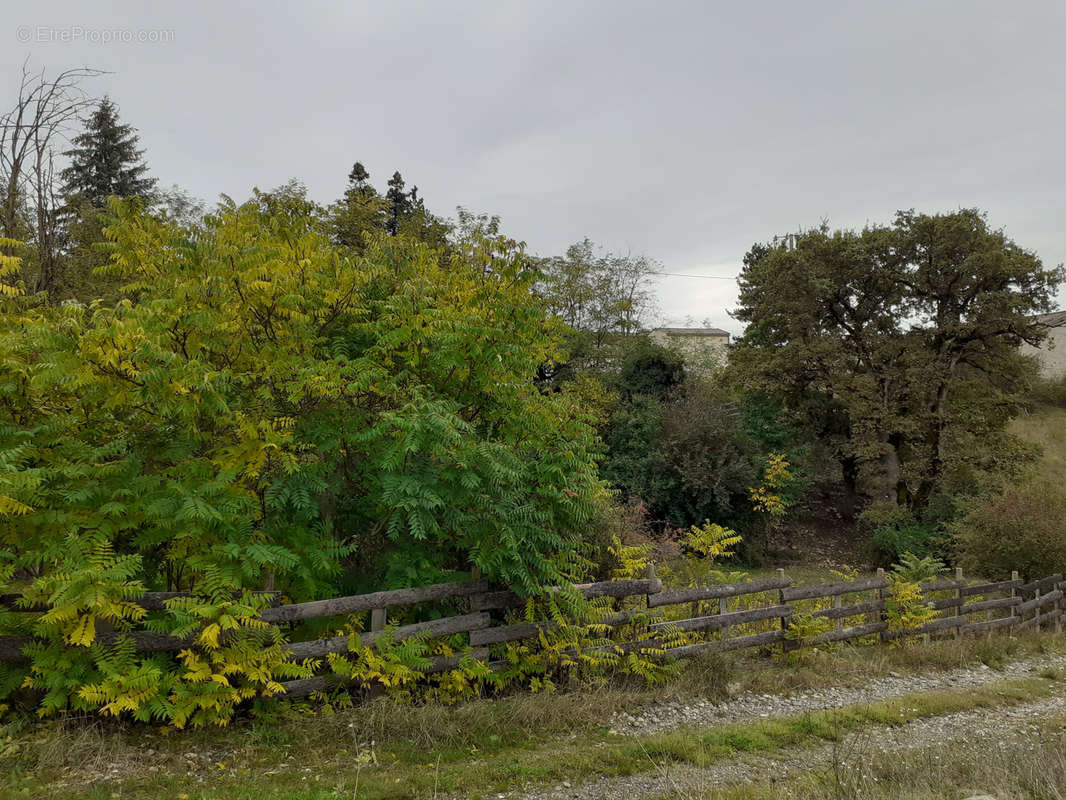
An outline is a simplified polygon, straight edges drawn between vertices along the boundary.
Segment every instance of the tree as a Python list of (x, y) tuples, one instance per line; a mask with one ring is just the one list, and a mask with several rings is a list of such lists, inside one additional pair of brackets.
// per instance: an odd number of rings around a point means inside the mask
[(654, 310), (654, 299), (649, 278), (660, 269), (658, 263), (645, 256), (619, 255), (602, 251), (586, 238), (568, 248), (565, 255), (543, 259), (539, 263), (541, 278), (537, 288), (551, 313), (563, 320), (575, 332), (568, 341), (572, 368), (601, 370), (625, 358), (626, 343), (643, 330)]
[(404, 191), (405, 183), (400, 171), (396, 171), (388, 182), (388, 187), (385, 197), (387, 203), (388, 213), (386, 224), (386, 229), (389, 234), (395, 236), (399, 231), (401, 222), (410, 212), (413, 206), (411, 195)]
[(428, 211), (416, 187), (405, 192), (405, 182), (398, 171), (389, 180), (386, 196), (381, 196), (370, 182), (370, 174), (361, 162), (356, 162), (348, 175), (348, 185), (342, 198), (329, 208), (329, 224), (335, 242), (360, 254), (365, 252), (368, 242), (376, 233), (383, 232), (390, 236), (404, 236), (427, 244), (438, 252), (442, 263), (447, 263), (451, 254), (451, 224)]
[(363, 193), (374, 192), (373, 188), (369, 183), (370, 174), (362, 163), (357, 161), (353, 166), (349, 174), (349, 192), (354, 192)]
[(774, 394), (795, 416), (820, 419), (822, 428), (838, 431), (841, 463), (880, 474), (891, 500), (910, 510), (924, 510), (951, 468), (980, 460), (984, 454), (972, 447), (1005, 425), (1015, 411), (1017, 394), (1030, 376), (1018, 351), (1020, 343), (1038, 344), (1045, 332), (1032, 315), (1050, 310), (1055, 289), (1064, 276), (1061, 269), (1045, 269), (1037, 257), (987, 225), (984, 215), (974, 209), (928, 216), (910, 211), (898, 213), (893, 225), (830, 233), (826, 227), (797, 236), (793, 247), (757, 247), (746, 260), (740, 281), (740, 298), (736, 316), (749, 325), (733, 354), (734, 369), (745, 376), (748, 387)]
[(370, 175), (361, 162), (356, 162), (348, 175), (348, 185), (342, 198), (331, 207), (329, 213), (331, 233), (333, 239), (337, 244), (361, 254), (365, 252), (370, 235), (385, 230), (387, 204), (370, 183)]
[(62, 245), (60, 218), (62, 200), (55, 184), (54, 149), (68, 134), (75, 120), (92, 103), (81, 86), (86, 79), (100, 74), (98, 70), (79, 68), (65, 70), (49, 79), (44, 71), (32, 73), (23, 64), (15, 106), (0, 118), (0, 166), (2, 170), (3, 196), (0, 206), (0, 224), (4, 238), (30, 240), (34, 248), (31, 271), (36, 274), (31, 282), (36, 291), (54, 292), (60, 281), (60, 249)]
[(66, 194), (84, 196), (95, 207), (102, 208), (109, 196), (152, 198), (157, 180), (148, 176), (148, 166), (143, 159), (144, 151), (137, 148), (139, 138), (133, 126), (119, 122), (118, 107), (105, 95), (86, 122), (85, 130), (73, 139), (71, 148), (63, 153), (72, 163), (61, 172)]
[(587, 238), (567, 248), (565, 256), (543, 259), (540, 265), (543, 277), (540, 289), (550, 309), (574, 329), (591, 333), (599, 343), (612, 333), (628, 336), (639, 332), (653, 308), (653, 297), (649, 282), (650, 276), (658, 271), (659, 265), (645, 256), (619, 255), (602, 251)]
[(174, 223), (144, 213), (139, 200), (110, 200), (110, 271), (135, 287), (140, 301), (89, 309), (74, 302), (54, 309), (16, 306), (0, 317), (3, 417), (0, 433), (0, 503), (9, 498), (23, 513), (0, 517), (0, 556), (19, 569), (63, 550), (67, 536), (102, 543), (138, 560), (138, 575), (153, 588), (186, 590), (217, 581), (235, 588), (259, 588), (270, 578), (291, 597), (314, 597), (349, 564), (380, 587), (429, 583), (480, 567), (485, 574), (525, 593), (565, 580), (600, 486), (594, 465), (598, 444), (586, 413), (569, 393), (542, 394), (532, 383), (538, 365), (557, 356), (562, 326), (547, 317), (529, 288), (535, 274), (518, 244), (498, 236), (466, 242), (469, 261), (442, 266), (428, 247), (405, 239), (383, 239), (358, 263), (333, 248), (306, 207), (278, 193), (241, 206), (225, 202), (192, 242)]

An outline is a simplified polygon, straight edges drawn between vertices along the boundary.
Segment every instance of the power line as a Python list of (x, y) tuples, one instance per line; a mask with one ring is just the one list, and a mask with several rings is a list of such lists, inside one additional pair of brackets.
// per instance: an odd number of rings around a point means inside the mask
[(653, 272), (652, 275), (681, 277), (723, 280), (736, 280), (737, 276), (698, 275), (667, 272)]

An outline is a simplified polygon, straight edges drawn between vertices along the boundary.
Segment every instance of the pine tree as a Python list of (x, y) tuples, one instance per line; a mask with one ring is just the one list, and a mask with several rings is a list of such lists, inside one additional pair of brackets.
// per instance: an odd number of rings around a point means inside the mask
[(334, 243), (351, 249), (360, 254), (365, 252), (368, 234), (385, 229), (388, 223), (388, 211), (386, 202), (369, 182), (370, 174), (361, 162), (356, 162), (349, 173), (347, 187), (342, 198), (330, 207), (330, 224)]
[(388, 189), (386, 195), (386, 199), (389, 205), (389, 215), (386, 227), (389, 234), (394, 236), (398, 233), (401, 222), (411, 210), (411, 196), (404, 191), (405, 181), (397, 170), (388, 182)]
[(74, 138), (72, 149), (63, 153), (71, 159), (71, 165), (61, 173), (67, 195), (82, 195), (95, 207), (103, 207), (108, 196), (130, 197), (135, 196), (146, 198), (151, 196), (157, 180), (147, 176), (148, 166), (143, 160), (144, 151), (137, 148), (139, 138), (133, 126), (120, 122), (116, 105), (106, 95), (87, 121), (85, 131)]
[(369, 194), (375, 193), (375, 191), (369, 182), (370, 174), (361, 162), (355, 162), (348, 176), (349, 186), (345, 193), (345, 199), (351, 199), (357, 196), (365, 196)]

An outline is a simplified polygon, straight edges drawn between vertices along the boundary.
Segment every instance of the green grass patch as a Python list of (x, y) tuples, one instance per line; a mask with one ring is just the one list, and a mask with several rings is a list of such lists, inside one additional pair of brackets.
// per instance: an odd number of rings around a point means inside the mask
[(744, 753), (767, 753), (785, 748), (838, 739), (845, 733), (870, 726), (903, 724), (917, 719), (985, 707), (1013, 705), (1049, 695), (1058, 682), (1048, 677), (1000, 681), (967, 690), (918, 693), (885, 702), (805, 715), (631, 737), (614, 736), (601, 729), (539, 741), (529, 735), (461, 748), (452, 747), (436, 751), (416, 747), (362, 743), (313, 750), (307, 743), (275, 741), (234, 762), (199, 759), (192, 766), (178, 754), (170, 751), (155, 760), (169, 765), (165, 773), (146, 774), (144, 764), (133, 774), (95, 786), (86, 785), (73, 775), (43, 768), (33, 772), (15, 767), (0, 784), (5, 795), (81, 799), (112, 798), (217, 798), (221, 800), (267, 800), (271, 798), (357, 798), (361, 800), (411, 800), (461, 792), (463, 796), (481, 797), (531, 782), (554, 782), (647, 771), (666, 763), (706, 765)]
[(1046, 406), (1037, 407), (1032, 413), (1021, 416), (1012, 421), (1009, 431), (1028, 441), (1041, 446), (1043, 452), (1035, 469), (1053, 481), (1061, 482), (1066, 481), (1066, 409)]
[(872, 736), (865, 740), (859, 738), (812, 760), (809, 769), (789, 774), (787, 778), (722, 788), (710, 786), (666, 792), (659, 800), (778, 800), (783, 797), (799, 800), (933, 800), (979, 796), (1055, 800), (1066, 795), (1066, 717), (1057, 715), (1029, 720), (1024, 731), (992, 738), (966, 736), (917, 748), (904, 749), (891, 758), (872, 750)]
[(913, 694), (873, 704), (825, 711), (799, 716), (733, 724), (704, 731), (680, 730), (651, 737), (642, 741), (643, 749), (659, 762), (687, 763), (704, 766), (736, 753), (761, 752), (808, 744), (818, 740), (837, 741), (846, 733), (871, 725), (898, 726), (915, 720), (982, 708), (1014, 705), (1047, 696), (1051, 693), (1056, 680), (1041, 677), (1001, 681), (961, 691), (949, 690)]

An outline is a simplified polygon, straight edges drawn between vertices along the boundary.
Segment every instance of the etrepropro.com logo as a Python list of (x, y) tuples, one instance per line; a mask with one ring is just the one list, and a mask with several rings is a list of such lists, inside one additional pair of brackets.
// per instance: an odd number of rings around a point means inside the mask
[(52, 44), (83, 43), (107, 45), (112, 44), (164, 44), (173, 42), (175, 38), (175, 30), (169, 29), (98, 28), (76, 25), (58, 27), (54, 26), (40, 26), (22, 25), (16, 29), (16, 40), (22, 44)]

